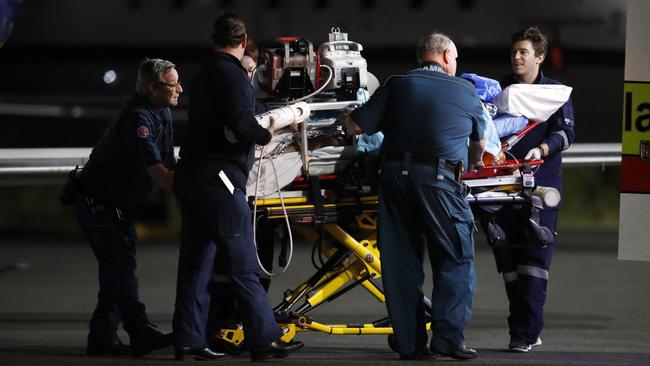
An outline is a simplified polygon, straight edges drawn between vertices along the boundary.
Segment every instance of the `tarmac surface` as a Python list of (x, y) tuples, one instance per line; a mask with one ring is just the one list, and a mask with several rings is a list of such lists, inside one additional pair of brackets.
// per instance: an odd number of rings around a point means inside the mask
[[(478, 351), (478, 358), (468, 363), (478, 365), (650, 365), (650, 262), (617, 261), (617, 231), (579, 232), (563, 232), (550, 275), (545, 329), (542, 335), (543, 345), (526, 354), (507, 353), (508, 332), (506, 323), (507, 305), (501, 277), (495, 270), (492, 255), (484, 241), (478, 240), (476, 258), (478, 286), (474, 304), (474, 317), (466, 331), (467, 343)], [(88, 320), (95, 304), (97, 285), (97, 268), (90, 249), (82, 238), (49, 238), (1, 237), (0, 242), (0, 365), (162, 365), (196, 363), (191, 360), (174, 363), (172, 348), (156, 351), (140, 359), (108, 357), (89, 357), (84, 354)], [(443, 363), (458, 362), (447, 358), (424, 361), (400, 361), (387, 345), (386, 335), (345, 336), (306, 332), (295, 336), (307, 346), (285, 359), (268, 362), (319, 366), (336, 364), (373, 365)], [(141, 300), (146, 304), (152, 321), (163, 331), (170, 331), (175, 291), (178, 246), (175, 240), (146, 240), (139, 243), (138, 257)], [(362, 289), (356, 289), (312, 314), (313, 318), (322, 322), (358, 323), (385, 317), (385, 308)], [(310, 257), (311, 245), (296, 246), (293, 262), (285, 274), (273, 281), (269, 296), (273, 304), (278, 303), (283, 290), (295, 286), (313, 272)], [(220, 364), (250, 363), (249, 354), (214, 361)], [(424, 293), (431, 293), (431, 284), (428, 278)], [(127, 335), (121, 332), (121, 339), (128, 341)], [(12, 268), (6, 264), (19, 264)]]

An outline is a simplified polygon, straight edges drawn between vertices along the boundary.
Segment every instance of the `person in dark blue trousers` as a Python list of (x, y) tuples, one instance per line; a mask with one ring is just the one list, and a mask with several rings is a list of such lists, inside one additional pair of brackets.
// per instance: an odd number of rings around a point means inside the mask
[[(241, 324), (241, 314), (235, 290), (227, 273), (227, 266), (222, 261), (226, 259), (218, 254), (216, 258), (214, 268), (215, 272), (208, 287), (208, 291), (211, 298), (206, 335), (208, 339), (208, 347), (215, 351), (233, 354), (238, 354), (247, 348), (244, 344), (236, 345), (221, 338), (222, 329), (237, 329)], [(258, 254), (261, 264), (268, 269), (272, 268), (274, 247), (273, 243), (276, 225), (270, 221), (257, 222), (257, 236), (256, 241)], [(253, 73), (257, 66), (259, 51), (250, 36), (247, 40), (247, 46), (241, 61), (243, 67), (247, 70), (248, 78), (252, 80)], [(270, 276), (260, 272), (260, 282), (267, 293), (270, 286)], [(256, 99), (255, 111), (256, 115), (266, 112), (268, 107)]]
[(261, 127), (254, 118), (255, 100), (252, 85), (240, 61), (247, 44), (246, 26), (239, 16), (227, 12), (215, 21), (213, 38), (214, 48), (202, 64), (191, 85), (188, 132), (180, 153), (181, 158), (177, 166), (174, 187), (182, 212), (182, 233), (178, 270), (176, 303), (173, 322), (175, 358), (180, 360), (187, 356), (205, 360), (210, 360), (225, 356), (210, 349), (207, 344), (206, 331), (210, 301), (208, 287), (218, 252), (225, 269), (233, 284), (243, 317), (243, 323), (246, 340), (253, 362), (269, 357), (284, 357), (301, 346), (300, 342), (281, 342), (282, 332), (276, 321), (265, 291), (260, 283), (252, 231), (252, 214), (246, 198), (246, 181), (254, 160), (254, 146), (268, 144), (275, 130), (274, 122), (266, 129)]
[[(509, 302), (510, 313), (508, 320), (510, 335), (509, 350), (515, 352), (527, 352), (542, 343), (540, 336), (544, 325), (544, 308), (550, 266), (557, 242), (541, 243), (526, 227), (527, 220), (521, 220), (522, 211), (511, 207), (505, 207), (495, 214), (495, 223), (504, 230), (507, 240), (507, 245), (494, 246), (494, 252), (498, 271), (502, 273)], [(540, 186), (554, 187), (561, 192), (562, 151), (568, 149), (574, 139), (574, 114), (570, 99), (546, 121), (524, 136), (510, 151), (515, 158), (523, 160), (536, 159), (543, 159), (544, 163), (535, 173), (535, 183)], [(512, 84), (561, 84), (545, 76), (540, 69), (545, 57), (548, 42), (546, 37), (537, 27), (528, 27), (513, 33), (511, 55), (512, 74), (506, 77), (502, 84), (504, 88)], [(541, 210), (539, 217), (539, 224), (555, 232), (556, 228), (558, 208)]]
[(136, 266), (136, 234), (131, 215), (156, 184), (166, 191), (171, 191), (173, 176), (173, 134), (170, 107), (176, 106), (182, 90), (174, 64), (166, 60), (146, 59), (140, 64), (136, 85), (136, 94), (125, 105), (114, 122), (107, 128), (81, 171), (72, 173), (68, 187), (74, 186), (67, 198), (69, 203), (73, 203), (76, 215), (88, 239), (99, 266), (99, 284), (98, 303), (91, 319), (86, 351), (88, 355), (121, 354), (127, 350), (116, 335), (120, 321), (130, 338), (130, 352), (135, 356), (141, 356), (153, 350), (171, 345), (171, 337), (156, 330), (148, 320), (144, 305), (138, 299), (138, 281), (135, 274)]
[[(455, 76), (457, 51), (453, 42), (445, 35), (435, 33), (421, 39), (416, 50), (420, 67), (401, 75), (389, 78), (374, 94), (366, 104), (355, 110), (346, 109), (341, 116), (348, 132), (372, 134), (382, 130), (385, 136), (380, 153), (378, 240), (382, 264), (382, 276), (388, 312), (394, 334), (393, 347), (403, 359), (414, 359), (436, 354), (461, 359), (474, 359), (477, 353), (465, 345), (464, 328), (471, 318), (475, 281), (473, 229), (473, 216), (465, 197), (470, 190), (459, 179), (465, 165), (470, 169), (482, 164), (481, 155), (485, 147), (484, 131), (485, 123), (481, 102), (472, 84)], [(424, 242), (427, 247), (433, 274), (432, 312), (431, 317), (432, 338), (428, 343), (422, 287), (424, 279), (423, 266)]]

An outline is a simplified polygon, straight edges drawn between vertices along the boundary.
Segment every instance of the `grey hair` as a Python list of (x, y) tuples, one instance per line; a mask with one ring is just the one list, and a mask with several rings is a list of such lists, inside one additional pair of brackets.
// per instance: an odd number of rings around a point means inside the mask
[(136, 83), (136, 93), (142, 96), (146, 96), (150, 93), (148, 88), (149, 84), (163, 81), (163, 75), (176, 66), (175, 64), (169, 61), (161, 59), (154, 59), (144, 58), (139, 65)]
[(453, 43), (451, 39), (444, 34), (435, 32), (424, 37), (418, 42), (417, 46), (416, 55), (418, 60), (420, 60), (427, 54), (442, 54), (446, 50), (451, 48)]

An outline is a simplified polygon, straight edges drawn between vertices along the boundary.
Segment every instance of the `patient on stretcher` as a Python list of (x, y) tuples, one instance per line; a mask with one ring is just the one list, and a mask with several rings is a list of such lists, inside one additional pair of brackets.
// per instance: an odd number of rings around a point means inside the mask
[(473, 74), (462, 74), (461, 77), (471, 81), (475, 87), (484, 107), (484, 113), (488, 122), (485, 131), (487, 142), (486, 151), (483, 158), (484, 166), (492, 166), (504, 164), (506, 160), (506, 154), (511, 145), (504, 144), (501, 140), (520, 133), (528, 126), (530, 121), (544, 122), (554, 113), (569, 99), (572, 88), (562, 85), (518, 84), (511, 85), (502, 90), (499, 83), (495, 80)]
[[(499, 83), (495, 80), (471, 74), (461, 75), (473, 82), (484, 105), (484, 110), (488, 124), (485, 131), (487, 142), (483, 162), (486, 168), (507, 165), (507, 147), (502, 141), (518, 134), (529, 125), (530, 121), (544, 122), (568, 100), (572, 88), (560, 85), (515, 84), (502, 90)], [(357, 147), (351, 146), (341, 126), (335, 124), (335, 114), (318, 112), (311, 117), (308, 124), (327, 125), (327, 127), (309, 128), (308, 133), (308, 162), (310, 175), (317, 176), (341, 173), (357, 154), (364, 153), (371, 155), (378, 152), (383, 136), (377, 135), (360, 137)], [(284, 132), (277, 133), (263, 151), (260, 146), (256, 152), (256, 161), (250, 174), (247, 186), (247, 195), (261, 198), (274, 195), (303, 173), (303, 160), (300, 153), (300, 134), (287, 128)]]

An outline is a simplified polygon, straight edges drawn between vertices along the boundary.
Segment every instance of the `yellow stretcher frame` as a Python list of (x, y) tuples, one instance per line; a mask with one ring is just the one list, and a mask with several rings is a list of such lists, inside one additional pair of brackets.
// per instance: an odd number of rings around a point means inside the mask
[[(342, 261), (331, 266), (330, 270), (319, 269), (314, 275), (291, 290), (286, 291), (282, 302), (274, 308), (276, 319), (283, 329), (282, 341), (291, 341), (300, 331), (314, 331), (337, 335), (394, 334), (387, 317), (371, 323), (357, 324), (324, 324), (313, 320), (308, 313), (342, 295), (359, 284), (381, 303), (385, 303), (383, 289), (375, 281), (381, 277), (381, 264), (376, 235), (378, 198), (375, 194), (342, 199), (334, 203), (325, 203), (317, 207), (305, 197), (285, 198), (283, 208), (280, 199), (259, 199), (255, 201), (258, 213), (262, 213), (267, 220), (276, 220), (285, 219), (285, 213), (296, 224), (311, 224), (318, 222), (323, 225), (323, 229), (339, 244), (320, 248), (324, 255), (330, 259), (324, 266), (331, 262)], [(303, 174), (309, 178), (308, 139), (308, 123), (302, 123), (300, 127)], [(223, 329), (218, 338), (238, 346), (244, 341), (244, 333), (241, 327), (237, 329)], [(521, 179), (506, 178), (498, 182), (499, 188), (493, 183), (488, 184), (494, 190), (513, 192), (522, 190)], [(309, 103), (311, 110), (340, 110), (352, 104), (361, 104), (354, 101)], [(353, 218), (353, 224), (358, 228), (367, 232), (356, 239), (339, 224), (339, 218)], [(315, 242), (320, 235), (308, 229), (306, 225), (292, 225), (302, 235)], [(502, 203), (523, 203), (531, 196), (529, 191), (522, 197), (511, 197), (493, 200), (495, 204)], [(431, 302), (423, 296), (424, 308), (431, 312)], [(481, 180), (475, 180), (476, 186), (488, 183)], [(431, 325), (428, 321), (425, 329), (430, 330)], [(302, 304), (294, 308), (302, 300)], [(473, 203), (479, 202), (476, 198)]]
[[(276, 318), (284, 333), (282, 340), (287, 342), (293, 339), (298, 332), (313, 331), (336, 335), (394, 334), (387, 316), (371, 323), (353, 324), (325, 324), (314, 320), (308, 313), (334, 300), (359, 284), (372, 296), (380, 302), (385, 303), (383, 288), (376, 282), (381, 276), (381, 264), (376, 235), (378, 198), (375, 194), (341, 199), (333, 203), (324, 203), (318, 208), (305, 197), (284, 198), (284, 210), (280, 199), (259, 199), (255, 201), (257, 208), (257, 215), (267, 220), (284, 220), (286, 214), (293, 223), (292, 229), (314, 243), (321, 236), (306, 224), (320, 223), (323, 232), (328, 233), (333, 242), (320, 247), (321, 253), (328, 258), (327, 262), (308, 279), (285, 293), (282, 302), (274, 308)], [(469, 204), (529, 204), (532, 189), (523, 187), (519, 179), (498, 176), (491, 190), (510, 193), (505, 197), (491, 198), (468, 198)], [(223, 329), (217, 337), (237, 347), (244, 341), (244, 329)], [(340, 225), (345, 222), (362, 233), (355, 237)], [(430, 312), (431, 302), (423, 295), (424, 308)], [(477, 179), (472, 185), (477, 187), (489, 183)], [(427, 321), (426, 329), (431, 330), (431, 324)]]
[[(282, 302), (274, 308), (276, 319), (283, 330), (283, 341), (291, 341), (298, 332), (313, 331), (336, 335), (394, 334), (387, 317), (371, 323), (353, 324), (325, 324), (314, 320), (308, 314), (317, 308), (335, 299), (359, 284), (379, 302), (386, 303), (383, 289), (375, 281), (381, 277), (381, 264), (376, 235), (378, 197), (374, 195), (354, 198), (345, 198), (335, 203), (324, 203), (321, 212), (322, 217), (318, 217), (316, 206), (308, 201), (307, 197), (288, 198), (284, 199), (286, 213), (295, 224), (291, 227), (304, 237), (315, 242), (320, 235), (306, 225), (318, 220), (324, 220), (323, 229), (334, 241), (321, 247), (321, 251), (329, 260), (315, 274), (292, 289), (285, 292)], [(256, 201), (258, 213), (268, 220), (279, 220), (285, 218), (281, 200), (275, 199), (260, 199)], [(218, 338), (237, 346), (241, 345), (244, 339), (243, 329), (223, 329)], [(356, 238), (339, 225), (338, 220), (347, 217), (353, 218), (353, 225), (364, 233)], [(430, 322), (425, 325), (430, 331)], [(422, 299), (428, 304), (428, 298)]]

